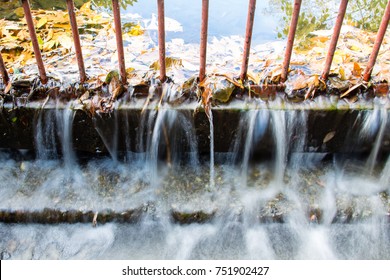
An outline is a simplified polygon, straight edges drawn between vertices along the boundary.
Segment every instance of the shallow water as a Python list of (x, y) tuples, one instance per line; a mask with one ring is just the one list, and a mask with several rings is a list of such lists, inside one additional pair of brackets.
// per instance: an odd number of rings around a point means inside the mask
[[(365, 161), (348, 159), (329, 161), (321, 154), (296, 154), (289, 158), (301, 158), (300, 166), (293, 166), (291, 160), (286, 166), (282, 181), (274, 172), (275, 162), (251, 163), (246, 171), (241, 170), (238, 166), (224, 163), (231, 155), (216, 155), (215, 176), (215, 189), (208, 188), (210, 178), (208, 162), (198, 167), (198, 171), (187, 165), (176, 165), (167, 168), (164, 162), (159, 162), (156, 176), (151, 173), (157, 170), (150, 169), (142, 156), (139, 161), (134, 159), (126, 163), (110, 159), (92, 160), (81, 165), (74, 164), (69, 170), (63, 160), (12, 160), (3, 152), (1, 162), (3, 167), (0, 172), (1, 209), (41, 211), (45, 208), (54, 209), (103, 212), (107, 209), (118, 212), (144, 207), (144, 213), (139, 221), (133, 224), (109, 223), (98, 223), (95, 229), (91, 223), (42, 225), (36, 224), (0, 224), (2, 258), (23, 259), (386, 259), (390, 258), (389, 187), (389, 177), (385, 168), (377, 167), (373, 175), (364, 174), (360, 168)], [(180, 224), (172, 216), (171, 212), (192, 213), (198, 211), (215, 214), (211, 220), (203, 223)], [(247, 175), (247, 181), (243, 185), (242, 173)]]

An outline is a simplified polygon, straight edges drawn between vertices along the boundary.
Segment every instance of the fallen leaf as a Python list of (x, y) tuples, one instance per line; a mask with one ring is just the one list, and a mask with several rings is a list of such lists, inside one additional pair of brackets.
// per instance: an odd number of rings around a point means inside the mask
[(19, 18), (25, 17), (24, 16), (24, 11), (23, 7), (19, 7), (15, 9), (14, 12)]
[(334, 138), (336, 132), (334, 131), (330, 131), (332, 132), (327, 133), (324, 138), (323, 141), (324, 144), (328, 142), (332, 139)]
[(360, 77), (362, 73), (362, 69), (358, 63), (356, 62), (354, 62), (354, 64), (352, 74), (355, 76)]
[(9, 93), (12, 87), (12, 83), (10, 82), (8, 82), (8, 83), (4, 90), (4, 93), (7, 94)]
[(308, 77), (304, 75), (300, 75), (294, 80), (293, 85), (293, 90), (299, 90), (307, 87), (308, 85)]
[(43, 27), (48, 21), (49, 20), (45, 17), (41, 17), (43, 18), (40, 18), (36, 26), (37, 29), (39, 29)]
[(58, 40), (62, 46), (66, 49), (71, 49), (72, 45), (73, 45), (72, 40), (70, 36), (64, 33), (64, 34), (58, 37)]
[(140, 25), (141, 24), (136, 24), (138, 25), (133, 26), (129, 32), (128, 33), (132, 36), (137, 36), (142, 35), (144, 34), (144, 30), (143, 29)]
[(354, 86), (350, 88), (339, 97), (342, 98), (349, 95), (351, 92), (357, 89), (362, 86), (364, 86), (363, 83), (359, 83)]

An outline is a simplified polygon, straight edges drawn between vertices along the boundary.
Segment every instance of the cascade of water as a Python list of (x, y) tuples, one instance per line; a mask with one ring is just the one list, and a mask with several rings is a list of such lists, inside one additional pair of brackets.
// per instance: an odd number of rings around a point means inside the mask
[(380, 181), (380, 185), (390, 190), (390, 154), (387, 159), (386, 163), (381, 173), (379, 183)]
[(55, 113), (51, 110), (45, 111), (47, 110), (41, 110), (37, 118), (36, 123), (34, 127), (35, 130), (34, 135), (36, 155), (37, 159), (44, 160), (53, 159), (57, 157), (56, 141), (55, 132), (56, 134), (55, 119)]
[[(242, 113), (239, 124), (239, 130), (236, 137), (232, 151), (233, 155), (232, 163), (236, 163), (239, 159), (241, 161), (240, 180), (240, 185), (245, 186), (247, 185), (248, 170), (250, 157), (253, 150), (255, 146), (262, 138), (268, 126), (269, 120), (269, 110), (250, 110)], [(241, 154), (243, 154), (242, 158), (238, 159)]]
[(287, 137), (286, 116), (285, 111), (279, 110), (271, 110), (272, 123), (271, 123), (276, 147), (275, 160), (274, 180), (277, 186), (283, 185), (284, 174), (287, 163), (287, 156), (289, 145)]
[(117, 163), (118, 157), (118, 114), (119, 114), (118, 109), (118, 104), (116, 101), (113, 114), (114, 116), (112, 119), (111, 115), (109, 119), (106, 119), (103, 115), (97, 114), (93, 117), (93, 120), (95, 128), (101, 138), (111, 157), (115, 164)]
[(305, 153), (305, 149), (307, 134), (307, 112), (304, 110), (300, 111), (296, 111), (286, 112), (288, 116), (287, 129), (288, 135), (288, 139), (286, 145), (291, 145), (291, 155), (289, 165), (291, 169), (291, 175), (295, 175), (299, 169), (303, 167), (308, 165), (307, 158)]
[(215, 187), (215, 173), (214, 154), (214, 129), (213, 116), (211, 108), (209, 108), (207, 114), (208, 120), (209, 118), (210, 132), (210, 174), (209, 187), (210, 189), (214, 189)]
[(156, 186), (158, 182), (159, 178), (158, 170), (159, 154), (160, 148), (162, 145), (162, 136), (165, 143), (165, 146), (167, 150), (167, 164), (170, 165), (171, 163), (171, 156), (170, 145), (168, 137), (167, 130), (172, 127), (172, 125), (176, 118), (176, 111), (172, 110), (168, 110), (160, 108), (157, 113), (157, 117), (155, 121), (153, 131), (150, 138), (148, 148), (148, 155), (149, 169), (151, 173), (151, 181), (152, 186)]
[(57, 103), (56, 115), (56, 119), (57, 131), (59, 138), (61, 142), (62, 154), (65, 167), (69, 170), (73, 168), (76, 164), (76, 156), (74, 152), (72, 142), (73, 142), (72, 137), (72, 130), (73, 120), (75, 115), (75, 111), (73, 109), (73, 102), (69, 102), (65, 108), (60, 108), (61, 104)]
[(128, 163), (129, 162), (135, 159), (134, 158), (132, 155), (131, 150), (131, 138), (129, 134), (130, 134), (129, 115), (127, 110), (125, 111), (124, 112), (124, 127), (125, 131), (124, 135), (125, 139), (125, 150), (126, 152), (125, 159)]
[[(185, 159), (185, 163), (190, 165), (194, 170), (198, 170), (199, 166), (198, 147), (193, 120), (191, 114), (170, 108), (169, 104), (162, 102), (167, 98), (171, 96), (173, 90), (170, 85), (164, 84), (161, 99), (159, 103), (155, 109), (147, 109), (143, 112), (139, 127), (136, 146), (138, 152), (143, 153), (143, 161), (147, 163), (147, 170), (150, 180), (151, 186), (157, 186), (162, 177), (160, 172), (165, 169), (160, 167), (176, 165), (180, 164)], [(167, 165), (161, 165), (163, 156)]]
[(368, 174), (372, 174), (374, 169), (380, 148), (384, 136), (384, 132), (386, 128), (388, 116), (387, 115), (387, 109), (383, 107), (379, 108), (375, 107), (374, 111), (372, 114), (373, 117), (369, 118), (368, 119), (364, 124), (364, 127), (371, 127), (377, 125), (379, 125), (379, 129), (377, 133), (374, 145), (368, 158), (366, 163), (366, 167), (368, 171)]

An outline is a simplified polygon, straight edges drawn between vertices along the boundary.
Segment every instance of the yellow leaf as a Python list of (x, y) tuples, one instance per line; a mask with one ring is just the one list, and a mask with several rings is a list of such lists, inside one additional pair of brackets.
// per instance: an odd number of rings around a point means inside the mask
[(69, 30), (71, 29), (71, 27), (69, 23), (54, 23), (53, 26), (55, 28)]
[[(180, 59), (170, 57), (166, 57), (165, 59), (166, 67), (167, 69), (175, 67), (182, 67), (182, 60)], [(157, 71), (158, 70), (160, 69), (160, 65), (159, 61), (156, 61), (150, 65), (150, 68)]]
[(23, 7), (19, 7), (15, 9), (14, 12), (17, 16), (21, 18), (22, 17), (24, 17), (24, 11)]
[(361, 51), (361, 50), (358, 46), (354, 45), (349, 46), (349, 49), (355, 51)]
[(91, 9), (91, 1), (87, 2), (80, 7), (80, 12), (86, 14), (90, 13)]
[(49, 41), (44, 43), (43, 46), (43, 51), (49, 51), (56, 45), (56, 41), (55, 40), (51, 40)]
[(33, 52), (27, 51), (23, 51), (19, 58), (18, 59), (18, 60), (21, 64), (22, 66), (26, 64), (29, 60), (31, 60), (33, 56), (32, 53)]
[(320, 84), (318, 75), (316, 73), (309, 81), (309, 83), (308, 83), (310, 86), (319, 87)]
[(143, 29), (140, 25), (141, 24), (136, 24), (138, 25), (133, 26), (129, 32), (130, 35), (135, 36), (143, 35), (144, 34), (144, 30)]
[(30, 40), (30, 36), (28, 30), (20, 30), (17, 35), (18, 39), (21, 41), (23, 41)]
[[(42, 38), (38, 35), (37, 36), (38, 44), (40, 49), (42, 49), (44, 42)], [(30, 42), (30, 46), (32, 49), (32, 42)]]
[(46, 17), (41, 17), (36, 26), (37, 28), (38, 29), (39, 29), (44, 26), (47, 22), (48, 21)]
[(341, 65), (339, 68), (339, 72), (341, 80), (345, 81), (346, 79), (345, 71), (343, 67)]
[(127, 68), (126, 69), (126, 73), (129, 74), (135, 71), (135, 68), (131, 67)]
[(52, 28), (50, 28), (47, 35), (46, 40), (47, 41), (51, 40), (53, 38), (54, 32)]
[(61, 45), (62, 46), (66, 49), (70, 49), (72, 46), (72, 40), (70, 36), (64, 33), (59, 36), (58, 36), (57, 40)]

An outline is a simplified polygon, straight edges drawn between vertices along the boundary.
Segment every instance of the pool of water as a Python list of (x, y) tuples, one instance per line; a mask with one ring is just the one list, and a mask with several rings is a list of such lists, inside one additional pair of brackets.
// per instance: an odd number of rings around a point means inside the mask
[[(217, 37), (237, 35), (244, 36), (245, 30), (248, 7), (248, 1), (222, 0), (210, 1), (209, 12), (209, 26), (208, 33), (209, 37)], [(199, 43), (201, 19), (201, 1), (165, 0), (165, 16), (178, 22), (182, 27), (182, 31), (173, 32), (169, 31), (170, 27), (167, 27), (168, 31), (167, 36), (168, 40), (176, 38), (184, 39), (186, 43)], [(275, 40), (276, 38), (276, 27), (282, 15), (278, 12), (265, 12), (269, 7), (268, 1), (258, 1), (254, 24), (253, 43), (258, 44)], [(156, 21), (157, 7), (157, 1), (153, 0), (141, 0), (127, 7), (123, 15), (126, 19), (126, 13), (138, 14), (144, 19), (146, 19), (146, 26), (150, 26), (157, 23), (151, 23), (150, 20)]]

